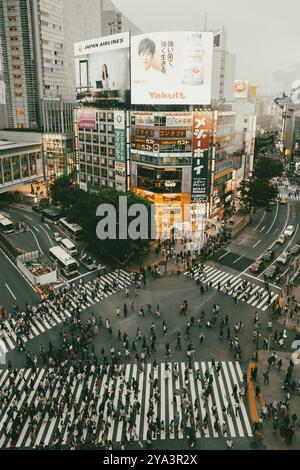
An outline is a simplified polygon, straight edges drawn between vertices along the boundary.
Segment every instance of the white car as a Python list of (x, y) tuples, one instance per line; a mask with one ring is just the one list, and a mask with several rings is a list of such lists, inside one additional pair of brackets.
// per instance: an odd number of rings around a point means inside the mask
[(54, 232), (53, 235), (54, 240), (58, 243), (61, 242), (62, 239), (59, 233), (58, 232)]
[(289, 226), (288, 226), (284, 232), (284, 235), (288, 236), (286, 237), (290, 237), (294, 234), (295, 228), (295, 227), (291, 225)]
[(289, 252), (286, 252), (282, 253), (280, 257), (277, 259), (277, 263), (279, 263), (285, 265), (289, 259), (291, 255)]
[(282, 245), (283, 245), (286, 239), (286, 235), (283, 233), (282, 233), (276, 243)]

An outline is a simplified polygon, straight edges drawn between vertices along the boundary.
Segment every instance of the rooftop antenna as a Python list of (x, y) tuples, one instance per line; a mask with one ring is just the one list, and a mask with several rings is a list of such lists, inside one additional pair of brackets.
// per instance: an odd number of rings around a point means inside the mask
[(205, 12), (204, 17), (205, 15), (204, 28), (205, 33), (207, 30), (207, 12)]

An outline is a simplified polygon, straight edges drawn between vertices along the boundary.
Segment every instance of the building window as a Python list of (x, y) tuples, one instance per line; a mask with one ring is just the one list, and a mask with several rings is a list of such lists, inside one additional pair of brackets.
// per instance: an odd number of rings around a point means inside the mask
[(23, 93), (18, 92), (14, 94), (16, 95), (14, 96), (18, 97), (22, 97), (23, 95)]
[(22, 84), (20, 83), (16, 83), (15, 86), (15, 88), (21, 88), (22, 86)]

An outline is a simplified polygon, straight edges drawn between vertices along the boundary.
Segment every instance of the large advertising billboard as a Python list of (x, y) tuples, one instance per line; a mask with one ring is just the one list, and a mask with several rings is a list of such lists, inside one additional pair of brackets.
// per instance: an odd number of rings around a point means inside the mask
[(207, 200), (208, 186), (208, 173), (209, 155), (212, 120), (212, 113), (208, 112), (195, 112), (194, 117), (193, 151), (192, 164), (192, 178), (191, 201), (193, 203), (205, 202)]
[(99, 103), (109, 100), (118, 103), (130, 103), (130, 72), (129, 68), (130, 56), (130, 45), (129, 32), (109, 36), (77, 43), (75, 43), (75, 68), (77, 101), (81, 103)]
[(131, 112), (131, 153), (152, 156), (191, 156), (192, 148), (193, 113), (185, 112)]
[(154, 105), (169, 104), (176, 104), (180, 105), (189, 104), (209, 105), (211, 101), (212, 62), (213, 50), (213, 33), (207, 32), (160, 32), (135, 36), (131, 40), (131, 94), (133, 104), (150, 104)]

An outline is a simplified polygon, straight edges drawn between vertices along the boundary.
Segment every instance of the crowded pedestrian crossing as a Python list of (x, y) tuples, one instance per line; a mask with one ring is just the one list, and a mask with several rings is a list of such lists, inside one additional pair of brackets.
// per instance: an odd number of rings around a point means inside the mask
[[(53, 369), (49, 368), (10, 370), (0, 370), (0, 448), (70, 447), (72, 442), (83, 444), (92, 443), (101, 446), (103, 439), (113, 442), (137, 441), (143, 448), (146, 440), (184, 439), (188, 428), (194, 423), (197, 438), (252, 438), (252, 431), (245, 403), (246, 399), (241, 393), (245, 377), (238, 362), (221, 362), (217, 364), (195, 361), (188, 366), (185, 362), (173, 363), (167, 362), (156, 365), (145, 363), (143, 367), (132, 364), (112, 366), (86, 366), (80, 370), (75, 366)], [(206, 394), (208, 377), (212, 390)]]
[(221, 270), (212, 266), (205, 265), (204, 267), (199, 266), (191, 271), (184, 273), (188, 278), (193, 279), (201, 285), (210, 286), (218, 290), (225, 295), (229, 295), (236, 299), (236, 302), (243, 301), (259, 310), (265, 311), (278, 299), (279, 295), (271, 291), (268, 292), (265, 287), (246, 280), (240, 274), (240, 276), (227, 272)]
[[(93, 280), (77, 286), (69, 291), (68, 295), (68, 308), (61, 308), (57, 302), (47, 301), (47, 308), (49, 309), (46, 316), (39, 317), (33, 313), (30, 319), (30, 327), (27, 335), (21, 335), (22, 341), (25, 345), (30, 340), (42, 334), (72, 317), (72, 313), (76, 309), (79, 313), (104, 299), (112, 295), (118, 291), (125, 288), (133, 283), (133, 275), (123, 270), (116, 270), (99, 277), (99, 285), (96, 287)], [(16, 332), (18, 328), (18, 322), (10, 315), (0, 326), (0, 347), (2, 352), (6, 353), (14, 349), (18, 346), (18, 340)], [(82, 290), (84, 294), (82, 297)]]

